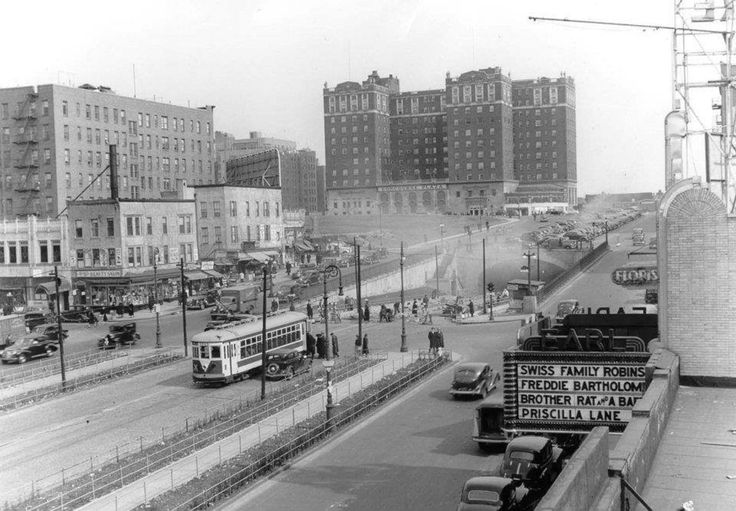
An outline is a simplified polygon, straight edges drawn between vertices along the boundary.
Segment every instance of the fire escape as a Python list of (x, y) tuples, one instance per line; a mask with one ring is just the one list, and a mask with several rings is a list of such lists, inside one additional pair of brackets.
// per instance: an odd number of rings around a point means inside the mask
[(17, 109), (12, 118), (16, 123), (15, 128), (16, 135), (13, 141), (19, 148), (19, 156), (15, 163), (14, 167), (19, 170), (16, 191), (24, 205), (20, 210), (23, 214), (38, 213), (38, 211), (31, 211), (29, 206), (39, 197), (40, 183), (38, 173), (39, 161), (36, 102), (38, 94), (33, 92), (27, 94), (25, 101), (17, 105)]

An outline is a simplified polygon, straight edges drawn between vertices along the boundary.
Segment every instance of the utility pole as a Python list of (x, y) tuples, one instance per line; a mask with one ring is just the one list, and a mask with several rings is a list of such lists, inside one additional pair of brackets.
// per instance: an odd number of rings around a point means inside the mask
[(187, 298), (187, 294), (185, 286), (184, 265), (184, 259), (180, 257), (181, 285), (181, 291), (182, 313), (183, 334), (184, 356), (186, 357), (188, 356), (187, 335), (187, 322), (186, 318)]
[(361, 286), (360, 263), (360, 245), (357, 244), (357, 238), (354, 236), (354, 246), (355, 268), (356, 292), (358, 323), (358, 336), (361, 341), (361, 345), (364, 351), (365, 346), (362, 346), (362, 317), (361, 294)]
[(54, 265), (54, 276), (56, 296), (56, 311), (57, 321), (58, 337), (60, 356), (60, 363), (62, 386), (62, 390), (65, 390), (66, 386), (66, 381), (64, 357), (64, 345), (62, 325), (60, 311), (60, 295), (59, 286), (58, 265)]
[(266, 349), (267, 331), (266, 317), (267, 305), (266, 301), (267, 289), (267, 269), (264, 264), (263, 271), (263, 286), (262, 293), (263, 297), (262, 324), (261, 355), (261, 400), (265, 400), (266, 394), (266, 371), (267, 353)]
[(537, 254), (537, 281), (541, 280), (540, 279), (540, 246), (539, 241), (536, 242)]
[(436, 276), (436, 294), (438, 298), (439, 296), (439, 277), (438, 256), (438, 249), (436, 243), (434, 247), (435, 251), (435, 256)]
[(161, 348), (160, 329), (160, 307), (158, 295), (157, 268), (158, 252), (159, 254), (158, 248), (154, 248), (154, 263), (153, 267), (154, 271), (154, 293), (156, 322), (155, 339), (155, 348)]
[(404, 265), (404, 257), (403, 240), (401, 241), (400, 258), (400, 269), (401, 295), (401, 311), (402, 315), (401, 322), (402, 327), (401, 334), (401, 343), (400, 352), (407, 352), (408, 350), (406, 343), (405, 315), (404, 281), (403, 273)]
[(483, 271), (482, 273), (483, 277), (482, 289), (483, 301), (483, 314), (487, 313), (486, 287), (486, 241), (485, 236), (482, 240), (482, 249)]

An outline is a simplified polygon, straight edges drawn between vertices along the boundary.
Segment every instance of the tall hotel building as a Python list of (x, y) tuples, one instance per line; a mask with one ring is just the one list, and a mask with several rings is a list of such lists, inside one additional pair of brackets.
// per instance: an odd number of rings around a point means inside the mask
[(181, 191), (183, 184), (209, 184), (214, 182), (214, 142), (213, 107), (191, 108), (117, 95), (107, 87), (84, 85), (78, 88), (49, 84), (45, 85), (0, 89), (0, 214), (6, 218), (31, 214), (54, 216), (66, 208), (66, 201), (77, 198), (87, 200), (110, 197), (110, 176), (108, 171), (94, 181), (109, 163), (109, 144), (117, 145), (120, 198), (157, 199)]
[(572, 78), (564, 75), (556, 79), (542, 78), (531, 80), (518, 80), (513, 82), (513, 127), (515, 154), (514, 171), (521, 188), (508, 199), (513, 200), (521, 193), (538, 196), (539, 201), (560, 201), (577, 204), (576, 137), (575, 86)]

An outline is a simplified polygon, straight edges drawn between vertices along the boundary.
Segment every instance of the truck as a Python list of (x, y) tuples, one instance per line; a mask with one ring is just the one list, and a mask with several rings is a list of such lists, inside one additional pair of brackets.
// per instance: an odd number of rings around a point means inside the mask
[(502, 393), (497, 392), (492, 394), (481, 402), (475, 409), (472, 439), (477, 442), (480, 448), (484, 450), (489, 451), (505, 446), (512, 436), (502, 429), (504, 421), (504, 402)]
[(632, 234), (632, 239), (633, 245), (645, 245), (645, 234), (643, 228), (634, 228)]
[[(260, 314), (262, 311), (262, 296), (260, 287), (251, 283), (246, 285), (238, 285), (222, 289), (220, 293), (218, 308), (226, 307), (231, 313), (247, 313)], [(270, 307), (271, 299), (267, 299), (267, 307)]]

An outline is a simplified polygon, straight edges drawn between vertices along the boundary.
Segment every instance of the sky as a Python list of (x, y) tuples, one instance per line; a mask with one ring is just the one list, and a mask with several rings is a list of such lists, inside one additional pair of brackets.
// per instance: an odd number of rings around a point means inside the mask
[(0, 87), (53, 83), (78, 86), (84, 83), (109, 86), (119, 94), (192, 106), (215, 105), (215, 128), (245, 139), (252, 130), (267, 136), (295, 140), (299, 147), (311, 147), (324, 162), (322, 91), (325, 81), (330, 88), (346, 80), (361, 81), (372, 71), (398, 76), (403, 91), (443, 88), (447, 71), (454, 77), (468, 70), (499, 66), (514, 79), (567, 75), (575, 78), (576, 89), (578, 193), (657, 191), (664, 188), (664, 117), (671, 109), (671, 32), (528, 20), (533, 16), (648, 24), (673, 25), (673, 0), (620, 0), (616, 2), (591, 2), (587, 0), (448, 1), (392, 0), (303, 0), (127, 1), (124, 5), (87, 1), (42, 1), (33, 2), (33, 9), (18, 1), (3, 5), (4, 28), (0, 31), (0, 48), (4, 48)]

